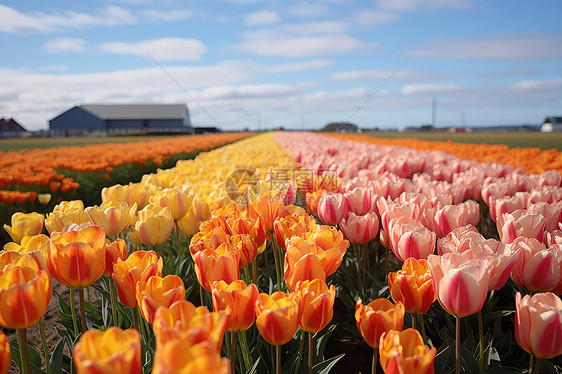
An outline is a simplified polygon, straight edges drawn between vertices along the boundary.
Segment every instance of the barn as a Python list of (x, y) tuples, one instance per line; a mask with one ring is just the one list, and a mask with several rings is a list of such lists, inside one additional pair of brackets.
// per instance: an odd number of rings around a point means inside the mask
[(193, 133), (187, 106), (183, 104), (83, 104), (69, 109), (58, 115), (49, 121), (49, 128), (52, 136), (78, 136), (91, 134), (102, 135), (153, 134), (158, 133)]
[(0, 138), (24, 137), (30, 135), (30, 133), (18, 123), (15, 119), (11, 118), (0, 118)]
[(540, 129), (541, 132), (545, 132), (562, 131), (562, 116), (549, 116), (551, 117), (546, 117), (541, 126)]

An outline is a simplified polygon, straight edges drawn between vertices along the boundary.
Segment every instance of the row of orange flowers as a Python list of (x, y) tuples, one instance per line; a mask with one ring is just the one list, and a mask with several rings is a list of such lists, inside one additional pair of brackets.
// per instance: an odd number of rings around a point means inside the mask
[(0, 153), (0, 201), (8, 203), (22, 202), (26, 196), (26, 201), (31, 201), (33, 195), (24, 192), (5, 190), (8, 186), (15, 185), (31, 186), (36, 185), (49, 188), (53, 192), (60, 190), (64, 193), (70, 189), (77, 189), (79, 185), (71, 178), (59, 173), (57, 170), (70, 170), (82, 172), (97, 171), (103, 171), (105, 177), (109, 177), (114, 168), (129, 163), (134, 163), (142, 165), (149, 163), (160, 164), (170, 157), (180, 153), (188, 153), (212, 149), (230, 142), (236, 141), (250, 135), (249, 133), (222, 134), (187, 136), (166, 139), (131, 143), (105, 144), (81, 146), (64, 146), (47, 149), (29, 149)]

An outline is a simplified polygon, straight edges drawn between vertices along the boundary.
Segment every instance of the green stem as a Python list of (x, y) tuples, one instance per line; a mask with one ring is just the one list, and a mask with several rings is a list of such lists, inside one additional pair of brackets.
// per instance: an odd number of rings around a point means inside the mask
[(113, 323), (114, 326), (117, 326), (117, 315), (116, 311), (117, 297), (117, 292), (115, 288), (115, 283), (110, 277), (109, 281), (110, 295), (110, 299), (112, 311)]
[(540, 366), (540, 360), (538, 357), (535, 361), (535, 362), (533, 370), (533, 374), (539, 374)]
[(145, 343), (148, 345), (148, 338), (147, 333), (145, 328), (144, 319), (141, 314), (140, 308), (137, 305), (136, 310), (136, 314), (138, 314), (137, 319), (138, 324), (139, 322), (139, 332), (140, 332)]
[(378, 359), (378, 347), (375, 347), (373, 350), (372, 364), (371, 371), (372, 374), (376, 374), (377, 373)]
[(480, 344), (479, 351), (480, 359), (479, 368), (479, 372), (480, 374), (484, 374), (484, 339), (483, 328), (482, 313), (480, 309), (477, 314), (478, 318), (479, 336)]
[(136, 306), (133, 310), (134, 326), (137, 331), (141, 334), (139, 322), (139, 317), (137, 312), (137, 308)]
[(84, 289), (80, 289), (78, 290), (79, 294), (80, 312), (81, 328), (81, 332), (83, 333), (88, 330), (87, 329), (85, 312), (84, 297)]
[(364, 295), (363, 288), (362, 275), (362, 271), (361, 260), (360, 255), (358, 251), (357, 244), (353, 244), (354, 253), (356, 258), (358, 277), (358, 286), (359, 296), (363, 297)]
[(282, 281), (279, 264), (280, 262), (279, 255), (277, 250), (277, 246), (275, 241), (273, 238), (272, 242), (273, 244), (272, 246), (274, 255), (275, 267), (276, 274), (277, 280), (277, 291), (282, 291), (281, 287)]
[(423, 314), (419, 314), (420, 319), (420, 323), (421, 331), (424, 343), (425, 344), (427, 344), (427, 338), (425, 329), (424, 316)]
[(313, 334), (310, 332), (308, 332), (308, 374), (312, 374), (312, 371), (314, 363), (314, 351), (313, 338)]
[(246, 331), (240, 331), (238, 334), (238, 339), (239, 339), (242, 350), (242, 355), (246, 369), (246, 371), (250, 370), (253, 364), (248, 345), (246, 335)]
[(26, 328), (21, 329), (17, 329), (17, 335), (18, 345), (20, 348), (21, 368), (23, 374), (31, 373), (30, 368), (29, 357), (27, 343)]
[(258, 265), (257, 258), (250, 264), (251, 266), (251, 271), (252, 283), (254, 283), (259, 289), (258, 282)]
[(204, 289), (202, 285), (201, 284), (199, 288), (200, 298), (200, 302), (201, 306), (205, 306), (204, 299)]
[(276, 374), (281, 374), (281, 347), (280, 345), (276, 345)]
[(411, 315), (412, 327), (414, 329), (416, 329), (416, 321), (415, 314), (413, 314)]
[(304, 347), (305, 336), (305, 332), (303, 331), (301, 331), (300, 341), (299, 346), (297, 358), (296, 365), (295, 369), (294, 374), (298, 374), (301, 364)]
[(242, 269), (243, 271), (243, 272), (242, 276), (244, 281), (248, 286), (250, 283), (250, 270), (249, 268), (250, 264)]
[(231, 373), (235, 374), (235, 359), (236, 351), (235, 353), (236, 339), (236, 333), (237, 332), (234, 331), (230, 332), (231, 339), (230, 346), (230, 357)]
[(45, 364), (47, 374), (50, 374), (51, 372), (48, 347), (47, 345), (45, 329), (43, 318), (42, 316), (39, 320), (40, 336), (41, 334), (42, 345), (44, 354)]
[(531, 374), (533, 374), (534, 366), (534, 356), (531, 352), (529, 360), (529, 368), (528, 372)]
[(456, 374), (460, 374), (460, 317), (455, 317), (456, 319), (456, 338), (455, 345), (456, 349), (455, 354), (455, 370)]
[(73, 323), (74, 335), (76, 338), (78, 335), (78, 325), (76, 316), (75, 305), (74, 289), (72, 287), (68, 287), (70, 288), (70, 295), (71, 311), (71, 315)]

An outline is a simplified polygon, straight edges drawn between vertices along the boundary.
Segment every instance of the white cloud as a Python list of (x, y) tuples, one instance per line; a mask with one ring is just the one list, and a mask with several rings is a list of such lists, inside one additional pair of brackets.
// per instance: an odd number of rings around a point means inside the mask
[(188, 9), (172, 9), (162, 10), (150, 9), (142, 11), (142, 14), (147, 18), (151, 20), (166, 21), (170, 22), (184, 20), (192, 18), (194, 16), (194, 12)]
[(83, 52), (85, 49), (85, 44), (86, 44), (85, 40), (78, 38), (66, 37), (62, 37), (50, 41), (44, 44), (43, 47), (44, 50), (50, 53), (62, 52), (66, 51), (79, 52)]
[(72, 11), (66, 11), (57, 13), (33, 12), (29, 14), (25, 14), (11, 7), (0, 5), (0, 32), (6, 32), (13, 33), (21, 30), (50, 31), (55, 29), (70, 28), (80, 28), (103, 25), (108, 26), (131, 24), (136, 22), (136, 18), (127, 10), (123, 8), (111, 5), (93, 15), (89, 14)]
[(545, 60), (562, 59), (562, 33), (537, 33), (499, 35), (491, 36), (481, 39), (443, 39), (434, 41), (424, 47), (408, 52), (419, 58), (452, 59), (474, 59), (519, 61), (520, 60)]
[(294, 16), (301, 17), (316, 17), (328, 13), (329, 9), (325, 4), (314, 3), (306, 2), (299, 2), (295, 4), (288, 9), (290, 14)]
[(363, 26), (369, 26), (392, 23), (401, 19), (399, 15), (390, 12), (377, 10), (374, 11), (370, 10), (362, 10), (357, 12), (355, 19), (356, 22)]
[(455, 84), (410, 84), (403, 87), (400, 92), (405, 95), (423, 95), (446, 94), (450, 94), (464, 90), (462, 86)]
[(471, 8), (471, 2), (467, 0), (378, 0), (379, 6), (384, 9), (388, 9), (402, 11), (435, 11), (445, 9), (463, 10)]
[(262, 10), (249, 14), (245, 17), (244, 22), (245, 26), (249, 26), (250, 27), (276, 23), (280, 21), (279, 15), (275, 12), (267, 10)]
[(524, 92), (527, 91), (562, 91), (562, 79), (553, 79), (549, 80), (543, 80), (523, 81), (513, 84), (510, 88), (516, 91)]
[(163, 38), (159, 39), (148, 40), (135, 43), (113, 42), (106, 42), (101, 47), (102, 51), (118, 54), (130, 54), (148, 58), (152, 57), (159, 62), (166, 61), (198, 61), (206, 51), (204, 44), (197, 40), (192, 39), (172, 38)]
[(330, 75), (331, 79), (339, 81), (369, 81), (376, 80), (374, 81), (386, 80), (392, 77), (393, 80), (399, 80), (404, 81), (418, 79), (426, 79), (431, 78), (436, 79), (442, 77), (440, 74), (430, 71), (406, 70), (400, 70), (398, 71), (390, 69), (374, 69), (370, 70), (357, 70), (341, 72)]
[(260, 84), (256, 85), (224, 86), (218, 86), (207, 88), (195, 95), (198, 99), (209, 100), (240, 99), (271, 98), (274, 97), (285, 96), (294, 94), (298, 91), (296, 87), (292, 85), (276, 84)]
[(375, 47), (375, 45), (362, 42), (345, 34), (344, 32), (346, 28), (344, 24), (339, 22), (312, 22), (310, 23), (284, 25), (277, 28), (259, 30), (246, 32), (243, 41), (235, 46), (239, 50), (252, 54), (268, 56), (297, 57), (303, 57), (334, 54), (349, 52), (362, 49)]
[(296, 72), (310, 70), (327, 67), (333, 65), (333, 61), (322, 59), (315, 59), (311, 60), (289, 63), (273, 65), (264, 67), (262, 70), (268, 73), (277, 73)]

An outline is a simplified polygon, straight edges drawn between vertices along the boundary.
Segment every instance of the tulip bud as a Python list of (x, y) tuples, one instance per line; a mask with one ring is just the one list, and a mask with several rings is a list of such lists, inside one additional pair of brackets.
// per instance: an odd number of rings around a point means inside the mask
[(394, 304), (389, 300), (384, 298), (379, 298), (374, 300), (365, 306), (360, 297), (356, 303), (355, 314), (356, 326), (368, 345), (376, 349), (379, 345), (380, 336), (385, 332), (392, 330), (402, 331), (403, 327), (404, 313), (405, 312), (404, 305), (399, 301)]
[(43, 230), (43, 224), (45, 218), (43, 214), (35, 213), (37, 212), (27, 213), (17, 212), (12, 215), (11, 220), (11, 226), (5, 225), (3, 226), (6, 231), (10, 236), (15, 243), (20, 243), (22, 238), (26, 236), (32, 236), (40, 234)]

